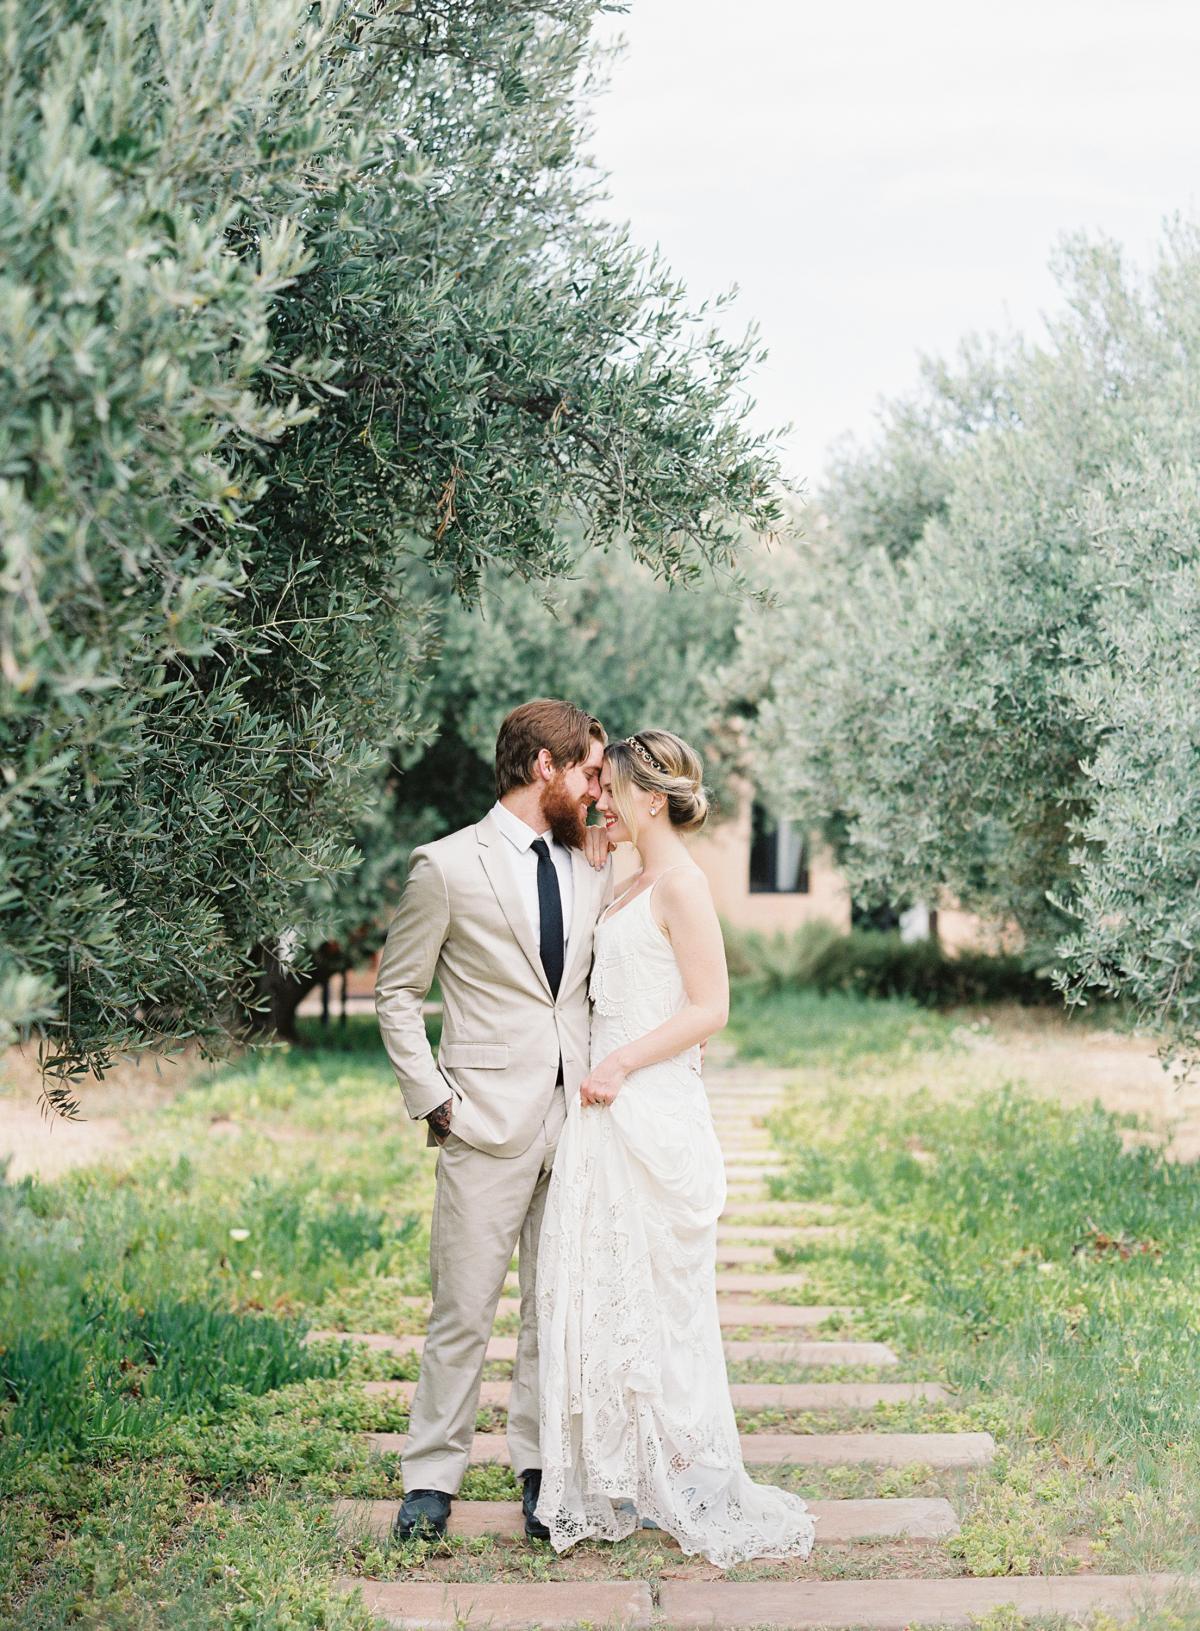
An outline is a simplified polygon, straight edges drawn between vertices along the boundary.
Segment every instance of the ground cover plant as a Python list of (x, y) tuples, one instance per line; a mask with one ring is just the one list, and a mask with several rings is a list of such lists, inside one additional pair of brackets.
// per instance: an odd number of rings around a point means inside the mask
[[(1068, 1572), (1079, 1565), (1111, 1572), (1200, 1568), (1200, 1433), (1193, 1384), (1200, 1358), (1200, 1193), (1194, 1170), (1127, 1136), (1133, 1117), (1093, 1104), (1065, 1104), (997, 1072), (980, 1082), (979, 1061), (953, 1032), (934, 1032), (935, 1052), (919, 1036), (907, 1063), (881, 1078), (869, 1041), (887, 1034), (880, 1004), (864, 1009), (861, 1054), (824, 1049), (815, 1026), (810, 1070), (799, 1074), (787, 1110), (775, 1118), (774, 1131), (792, 1159), (770, 1186), (778, 1199), (824, 1199), (852, 1209), (857, 1224), (847, 1245), (797, 1253), (822, 1297), (866, 1307), (871, 1335), (895, 1343), (918, 1374), (943, 1376), (999, 1440), (998, 1461), (968, 1479), (962, 1535), (949, 1548), (972, 1573)], [(791, 1062), (802, 1048), (806, 1007), (794, 1003), (791, 1033), (770, 1026), (758, 1031), (761, 1055), (778, 1036), (780, 1058)], [(910, 1024), (927, 1025), (931, 1016), (909, 1014)]]
[(230, 1069), (206, 1075), (165, 1108), (137, 1117), (138, 1155), (120, 1168), (84, 1168), (51, 1185), (28, 1180), (0, 1185), (0, 1228), (5, 1246), (0, 1274), (0, 1473), (6, 1496), (0, 1516), (0, 1623), (39, 1628), (63, 1625), (366, 1625), (368, 1616), (328, 1597), (338, 1544), (324, 1514), (310, 1511), (312, 1498), (363, 1481), (366, 1459), (347, 1434), (355, 1423), (344, 1350), (302, 1344), (308, 1325), (335, 1320), (338, 1300), (355, 1294), (386, 1312), (425, 1288), (429, 1175), (422, 1139), (406, 1118), (373, 1026), (362, 1024), (314, 1050), (265, 1049)]
[[(334, 1497), (398, 1498), (398, 1458), (368, 1455), (357, 1433), (405, 1429), (404, 1401), (365, 1393), (362, 1381), (416, 1376), (416, 1358), (302, 1342), (306, 1327), (408, 1331), (428, 1286), (425, 1251), (432, 1168), (420, 1131), (407, 1122), (371, 1020), (361, 1019), (305, 1048), (270, 1048), (200, 1077), (164, 1108), (139, 1114), (132, 1156), (49, 1183), (1, 1185), (0, 1404), (0, 1622), (19, 1628), (329, 1627), (365, 1631), (371, 1617), (331, 1588), (339, 1573), (474, 1579), (649, 1578), (692, 1566), (643, 1535), (617, 1554), (585, 1546), (568, 1559), (490, 1540), (398, 1549), (333, 1525)], [(781, 1204), (814, 1203), (840, 1227), (785, 1259), (803, 1269), (804, 1300), (856, 1303), (863, 1311), (843, 1332), (893, 1341), (903, 1357), (894, 1379), (943, 1376), (961, 1391), (944, 1405), (882, 1405), (859, 1425), (882, 1430), (991, 1430), (1000, 1446), (996, 1464), (977, 1472), (847, 1466), (769, 1471), (811, 1499), (946, 1494), (964, 1520), (960, 1538), (915, 1551), (889, 1544), (819, 1550), (789, 1578), (1195, 1567), (1197, 1442), (1189, 1402), (1200, 1324), (1194, 1290), (1200, 1214), (1189, 1173), (1147, 1149), (1124, 1152), (1119, 1115), (1055, 1103), (1040, 1084), (1004, 1088), (1029, 1026), (1044, 1053), (1064, 1061), (1051, 1015), (997, 1013), (991, 1023), (845, 995), (793, 1001), (788, 1028), (739, 997), (731, 1033), (756, 1039), (764, 1065), (801, 1062), (772, 1130), (789, 1159), (772, 1183)], [(470, 1499), (514, 1499), (507, 1469), (477, 1467), (462, 1491)], [(811, 1412), (783, 1422), (742, 1414), (743, 1430), (832, 1431), (836, 1421)], [(787, 1367), (744, 1362), (738, 1380), (793, 1380)], [(495, 1431), (503, 1417), (484, 1408), (477, 1425)], [(987, 1631), (1008, 1631), (1019, 1622), (993, 1615)], [(1161, 1614), (1142, 1631), (1180, 1631)]]
[(771, 992), (749, 981), (735, 982), (736, 994), (731, 1006), (729, 1033), (744, 1058), (769, 1065), (801, 1066), (819, 1061), (848, 1063), (871, 1056), (890, 1058), (935, 1051), (955, 1032), (955, 1020), (924, 1008), (908, 997), (877, 1002), (849, 992), (822, 993), (808, 987)]

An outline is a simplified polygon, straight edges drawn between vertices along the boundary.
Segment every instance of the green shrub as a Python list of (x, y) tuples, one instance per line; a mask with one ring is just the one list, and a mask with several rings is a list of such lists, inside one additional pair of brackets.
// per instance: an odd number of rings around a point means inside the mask
[(1019, 957), (970, 952), (951, 957), (932, 939), (904, 942), (898, 934), (873, 931), (853, 931), (830, 944), (813, 970), (811, 983), (822, 992), (838, 990), (874, 997), (906, 996), (926, 1005), (938, 1007), (963, 1003), (1006, 1000), (1027, 1003), (1054, 1003), (1061, 1000), (1052, 984), (1027, 966)]
[(873, 998), (905, 997), (930, 1008), (991, 1001), (1013, 1001), (1025, 1004), (1055, 1003), (1060, 1000), (1053, 984), (1016, 956), (967, 952), (951, 957), (932, 938), (905, 943), (897, 933), (856, 929), (844, 934), (825, 920), (813, 920), (790, 935), (780, 932), (770, 936), (724, 927), (730, 977), (755, 994), (768, 995), (807, 987), (825, 995), (835, 992)]
[(837, 928), (826, 920), (818, 919), (803, 925), (791, 934), (780, 931), (772, 935), (735, 929), (726, 923), (724, 927), (727, 959), (731, 978), (743, 980), (755, 991), (765, 994), (812, 984), (815, 970), (829, 950), (842, 937)]

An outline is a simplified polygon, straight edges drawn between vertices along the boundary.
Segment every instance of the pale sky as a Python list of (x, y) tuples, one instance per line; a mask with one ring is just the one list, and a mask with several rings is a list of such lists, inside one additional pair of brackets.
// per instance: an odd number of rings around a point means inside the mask
[(1137, 262), (1148, 262), (1167, 216), (1195, 211), (1200, 127), (1200, 6), (1193, 0), (834, 0), (632, 0), (628, 13), (605, 22), (600, 38), (625, 37), (628, 47), (595, 111), (594, 157), (611, 174), (609, 216), (629, 221), (636, 241), (658, 246), (696, 299), (740, 286), (727, 326), (739, 333), (755, 318), (772, 356), (752, 381), (758, 424), (795, 424), (786, 448), (789, 474), (815, 481), (830, 442), (846, 429), (870, 435), (877, 398), (902, 392), (915, 381), (919, 353), (949, 354), (971, 330), (1036, 332), (1058, 298), (1047, 260), (1065, 230), (1098, 230), (1119, 239)]

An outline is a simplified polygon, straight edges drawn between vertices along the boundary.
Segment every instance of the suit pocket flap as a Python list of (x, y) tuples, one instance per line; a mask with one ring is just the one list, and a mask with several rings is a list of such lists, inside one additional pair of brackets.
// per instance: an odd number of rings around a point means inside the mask
[(450, 1069), (459, 1068), (469, 1069), (478, 1068), (489, 1068), (502, 1069), (507, 1067), (509, 1060), (509, 1049), (507, 1045), (499, 1044), (468, 1042), (442, 1042), (439, 1051), (439, 1063)]

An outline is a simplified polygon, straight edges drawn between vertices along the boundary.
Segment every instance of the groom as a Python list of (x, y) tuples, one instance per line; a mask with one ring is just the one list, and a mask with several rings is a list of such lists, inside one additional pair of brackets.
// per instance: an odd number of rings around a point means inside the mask
[[(428, 1122), (428, 1144), (440, 1146), (431, 1234), (432, 1311), (401, 1464), (406, 1494), (393, 1528), (397, 1538), (445, 1532), (451, 1504), (468, 1464), (486, 1349), (511, 1256), (519, 1248), (521, 1324), (509, 1401), (507, 1438), (513, 1470), (521, 1475), (526, 1534), (545, 1539), (549, 1532), (534, 1516), (541, 1483), (535, 1281), (538, 1241), (552, 1164), (567, 1106), (590, 1067), (588, 988), (595, 921), (612, 894), (611, 865), (584, 858), (586, 816), (598, 795), (605, 734), (599, 722), (570, 703), (540, 698), (514, 709), (503, 721), (495, 748), (498, 801), (481, 821), (413, 851), (406, 889), (388, 932), (374, 992), (381, 1031), (410, 1116)], [(436, 976), (443, 1000), (443, 1027), (436, 1061), (427, 1039), (421, 1008)]]

